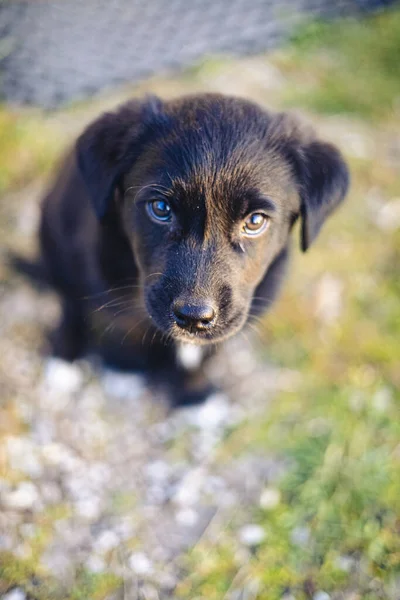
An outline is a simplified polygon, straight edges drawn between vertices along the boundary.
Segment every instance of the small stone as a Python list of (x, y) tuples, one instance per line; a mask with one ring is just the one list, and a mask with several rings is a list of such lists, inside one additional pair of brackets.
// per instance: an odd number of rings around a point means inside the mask
[(313, 595), (313, 600), (330, 600), (330, 595), (324, 591), (318, 591), (317, 593)]
[(71, 554), (67, 549), (50, 547), (46, 551), (42, 556), (41, 561), (44, 567), (54, 575), (66, 580), (69, 579), (74, 572), (75, 566), (74, 568), (73, 558)]
[(159, 595), (156, 588), (152, 585), (151, 585), (147, 583), (143, 585), (141, 589), (142, 597), (146, 599), (147, 600), (159, 600)]
[(343, 132), (343, 137), (345, 141), (346, 147), (346, 152), (355, 157), (361, 159), (369, 159), (373, 154), (374, 149), (372, 144), (372, 140), (369, 140), (368, 137), (359, 132), (353, 131), (348, 130)]
[(173, 497), (173, 501), (180, 506), (187, 506), (195, 504), (197, 502), (204, 483), (206, 472), (203, 467), (198, 467), (188, 472), (183, 478), (178, 486), (176, 491)]
[(9, 535), (0, 533), (0, 551), (11, 551), (14, 546), (14, 542), (12, 537)]
[(229, 418), (230, 412), (230, 404), (228, 398), (223, 394), (218, 393), (210, 395), (201, 407), (194, 407), (190, 409), (189, 418), (190, 423), (202, 429), (213, 429), (218, 428), (226, 424)]
[(86, 564), (87, 569), (94, 573), (100, 573), (104, 571), (106, 567), (104, 560), (100, 557), (96, 555), (92, 555), (87, 559), (85, 564)]
[(32, 549), (30, 545), (26, 542), (24, 541), (22, 542), (17, 544), (13, 549), (13, 554), (17, 557), (23, 560), (24, 560), (28, 559), (32, 557)]
[(302, 526), (298, 526), (293, 529), (291, 537), (292, 543), (293, 543), (298, 546), (305, 547), (309, 541), (310, 537), (310, 530), (308, 527)]
[(10, 466), (12, 470), (19, 471), (33, 478), (36, 478), (41, 476), (43, 472), (43, 467), (39, 459), (37, 446), (32, 441), (25, 437), (11, 436), (7, 438), (6, 445), (6, 451), (8, 455)]
[(265, 510), (272, 510), (279, 505), (281, 499), (281, 495), (279, 490), (275, 488), (265, 488), (262, 492), (260, 498), (260, 506)]
[(38, 531), (37, 526), (31, 523), (22, 523), (19, 528), (21, 534), (23, 538), (32, 538), (36, 535)]
[(374, 407), (377, 412), (384, 413), (390, 408), (392, 401), (392, 394), (390, 389), (386, 387), (381, 387), (383, 388), (378, 389), (374, 395), (372, 401)]
[(317, 286), (315, 300), (316, 305), (315, 310), (317, 316), (323, 323), (331, 324), (338, 319), (341, 313), (342, 305), (343, 283), (336, 277), (328, 273), (320, 278)]
[(134, 552), (130, 557), (128, 562), (131, 569), (138, 575), (148, 575), (153, 571), (153, 567), (150, 561), (146, 555), (142, 552)]
[(241, 543), (247, 546), (252, 547), (257, 546), (262, 543), (266, 536), (265, 530), (260, 526), (256, 524), (248, 524), (241, 528), (239, 532), (239, 538)]
[(119, 538), (115, 532), (111, 530), (107, 530), (102, 532), (99, 536), (96, 541), (96, 550), (101, 554), (105, 554), (119, 545)]
[(132, 517), (128, 517), (122, 518), (114, 527), (115, 532), (121, 540), (127, 540), (132, 537), (135, 533), (135, 526)]
[(62, 493), (60, 487), (56, 483), (52, 482), (44, 482), (40, 487), (41, 496), (45, 504), (56, 504), (62, 502)]
[(2, 596), (2, 600), (26, 600), (27, 597), (24, 591), (20, 588), (14, 588), (14, 589), (10, 591)]
[(173, 574), (165, 572), (161, 572), (157, 574), (158, 583), (161, 589), (167, 591), (173, 591), (177, 584), (177, 580), (175, 576)]
[(2, 504), (6, 507), (17, 511), (21, 511), (33, 509), (38, 504), (39, 496), (36, 486), (30, 482), (21, 482), (15, 489), (5, 493), (2, 497)]
[(88, 498), (83, 498), (75, 502), (75, 511), (77, 515), (81, 517), (90, 521), (96, 520), (100, 517), (101, 511), (101, 506), (100, 499), (96, 497), (90, 497)]
[(104, 374), (102, 379), (105, 393), (110, 396), (122, 400), (135, 400), (141, 396), (145, 388), (145, 383), (143, 378), (138, 375), (118, 372), (107, 369)]
[(307, 430), (309, 434), (313, 437), (320, 437), (330, 432), (330, 424), (329, 420), (322, 417), (316, 417), (310, 420), (307, 424)]
[(83, 373), (79, 366), (67, 362), (57, 358), (52, 358), (47, 361), (44, 377), (44, 382), (49, 391), (60, 392), (64, 394), (72, 394), (78, 391), (81, 387), (83, 383)]
[(400, 226), (400, 198), (397, 198), (385, 204), (380, 208), (376, 216), (375, 215), (376, 222), (379, 228), (384, 231), (391, 232), (397, 230)]
[(358, 413), (362, 411), (365, 405), (365, 397), (362, 392), (361, 390), (355, 390), (350, 396), (348, 400), (349, 406), (352, 411), (353, 412)]
[(178, 524), (185, 527), (191, 527), (196, 524), (198, 520), (198, 516), (197, 512), (190, 508), (185, 508), (178, 511), (175, 515), (175, 519)]
[(83, 461), (77, 456), (74, 453), (71, 449), (64, 445), (59, 443), (51, 443), (45, 445), (42, 450), (43, 459), (50, 465), (58, 467), (62, 471), (74, 473), (82, 467)]
[(355, 559), (350, 556), (346, 555), (340, 555), (342, 556), (338, 556), (335, 562), (337, 568), (345, 572), (350, 572), (355, 563)]
[(148, 478), (153, 481), (159, 482), (163, 482), (168, 479), (170, 472), (170, 467), (165, 461), (161, 460), (157, 460), (150, 463), (145, 467), (145, 471)]

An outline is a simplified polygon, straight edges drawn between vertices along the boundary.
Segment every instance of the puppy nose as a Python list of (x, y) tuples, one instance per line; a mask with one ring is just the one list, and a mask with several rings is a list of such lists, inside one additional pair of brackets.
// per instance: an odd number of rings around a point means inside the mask
[(215, 317), (215, 311), (212, 305), (208, 303), (200, 304), (195, 304), (176, 301), (173, 306), (173, 311), (176, 324), (183, 329), (194, 330), (203, 330), (210, 327)]

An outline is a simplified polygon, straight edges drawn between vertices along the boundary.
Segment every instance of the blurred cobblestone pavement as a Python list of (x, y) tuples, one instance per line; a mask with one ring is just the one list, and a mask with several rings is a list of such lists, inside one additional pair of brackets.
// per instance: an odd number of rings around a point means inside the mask
[(259, 52), (275, 46), (305, 19), (350, 14), (361, 9), (378, 8), (391, 0), (299, 0), (193, 0), (189, 3), (185, 0), (135, 0), (131, 2), (119, 0), (26, 1), (0, 2), (0, 59), (2, 63), (1, 93), (9, 102), (38, 104), (48, 108), (69, 101), (90, 96), (102, 89), (109, 89), (124, 82), (142, 80), (152, 74), (194, 64), (206, 55), (232, 54), (237, 56)]

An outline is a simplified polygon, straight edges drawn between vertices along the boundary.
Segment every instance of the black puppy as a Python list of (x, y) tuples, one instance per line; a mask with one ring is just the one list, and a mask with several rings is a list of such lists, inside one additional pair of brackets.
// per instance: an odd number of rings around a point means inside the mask
[[(193, 96), (165, 102), (153, 97), (126, 103), (114, 113), (105, 113), (84, 131), (44, 203), (40, 234), (42, 251), (48, 275), (63, 299), (63, 317), (54, 340), (54, 353), (71, 361), (92, 347), (108, 362), (123, 368), (146, 369), (174, 387), (173, 396), (178, 403), (200, 399), (208, 392), (201, 365), (218, 343), (239, 331), (251, 316), (265, 311), (274, 299), (287, 261), (289, 234), (297, 218), (301, 216), (301, 247), (307, 251), (325, 220), (343, 199), (348, 187), (348, 170), (337, 148), (316, 139), (314, 132), (287, 114), (271, 114), (249, 101), (214, 94)], [(179, 346), (195, 344), (201, 360), (187, 368), (179, 357)]]

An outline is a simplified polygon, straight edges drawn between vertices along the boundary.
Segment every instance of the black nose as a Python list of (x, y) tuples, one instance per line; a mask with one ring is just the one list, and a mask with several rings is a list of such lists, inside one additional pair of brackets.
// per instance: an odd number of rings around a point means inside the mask
[(211, 327), (215, 318), (215, 310), (211, 304), (195, 304), (176, 301), (173, 306), (173, 311), (176, 324), (181, 328), (193, 331), (198, 330), (204, 330)]

